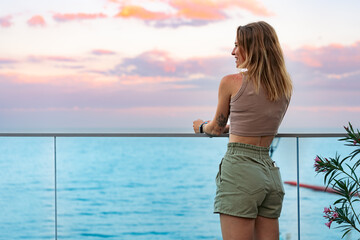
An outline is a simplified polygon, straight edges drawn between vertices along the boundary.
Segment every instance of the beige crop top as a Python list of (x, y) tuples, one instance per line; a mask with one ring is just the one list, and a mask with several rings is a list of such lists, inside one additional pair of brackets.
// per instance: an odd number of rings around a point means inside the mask
[(232, 134), (242, 136), (261, 136), (276, 135), (289, 104), (289, 100), (284, 96), (280, 100), (272, 102), (267, 99), (266, 91), (260, 86), (259, 93), (257, 94), (252, 82), (247, 80), (244, 76), (242, 86), (235, 96), (232, 97), (230, 103), (230, 127), (229, 132)]

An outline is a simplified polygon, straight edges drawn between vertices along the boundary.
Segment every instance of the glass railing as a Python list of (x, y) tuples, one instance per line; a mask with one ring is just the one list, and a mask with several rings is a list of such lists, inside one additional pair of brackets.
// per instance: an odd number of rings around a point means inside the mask
[[(48, 134), (0, 133), (0, 239), (114, 239), (222, 239), (218, 215), (212, 214), (213, 200), (215, 193), (215, 177), (218, 169), (218, 165), (226, 150), (227, 136), (212, 138), (196, 134), (58, 134)], [(337, 140), (345, 134), (280, 134), (273, 140), (272, 157), (280, 168), (284, 182), (303, 183), (318, 186), (324, 186), (322, 176), (317, 176), (313, 168), (315, 155), (334, 156), (336, 152), (341, 155), (345, 155), (353, 150)], [(332, 194), (285, 184), (286, 194), (280, 224), (281, 240), (307, 239), (340, 239), (342, 235), (339, 229), (328, 229), (324, 224), (323, 209), (333, 203), (337, 196)]]

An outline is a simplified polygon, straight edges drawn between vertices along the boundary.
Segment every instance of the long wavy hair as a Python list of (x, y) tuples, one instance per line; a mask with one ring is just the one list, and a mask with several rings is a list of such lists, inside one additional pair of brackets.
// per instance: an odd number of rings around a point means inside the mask
[(241, 51), (244, 55), (244, 62), (238, 67), (243, 68), (248, 68), (246, 73), (248, 80), (253, 81), (256, 90), (259, 91), (260, 85), (266, 90), (269, 101), (275, 101), (284, 96), (289, 99), (290, 99), (292, 92), (292, 81), (286, 69), (282, 50), (279, 43), (277, 35), (273, 27), (264, 21), (261, 21), (248, 24), (244, 26), (239, 26), (237, 29), (237, 41)]

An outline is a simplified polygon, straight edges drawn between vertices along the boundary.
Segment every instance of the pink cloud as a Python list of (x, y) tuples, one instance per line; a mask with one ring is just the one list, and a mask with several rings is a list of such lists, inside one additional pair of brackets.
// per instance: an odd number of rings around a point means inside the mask
[(183, 79), (183, 81), (188, 81), (191, 79), (196, 79), (199, 81), (207, 79), (209, 81), (216, 79), (219, 73), (224, 75), (236, 71), (231, 56), (219, 56), (200, 58), (176, 59), (167, 52), (159, 50), (152, 50), (141, 54), (132, 58), (126, 58), (113, 69), (109, 70), (107, 74), (121, 75), (123, 74), (145, 76), (177, 77)]
[(254, 0), (244, 0), (240, 1), (236, 0), (233, 0), (228, 2), (232, 3), (228, 5), (232, 6), (230, 5), (232, 4), (237, 5), (237, 6), (245, 9), (249, 11), (255, 15), (260, 16), (267, 17), (276, 15), (274, 13), (270, 11), (258, 1)]
[(92, 51), (92, 54), (97, 55), (112, 55), (116, 53), (113, 51), (102, 49), (96, 49)]
[(129, 76), (124, 76), (120, 77), (120, 82), (125, 85), (140, 85), (138, 84), (144, 85), (142, 84), (150, 85), (162, 83), (166, 83), (175, 82), (179, 81), (179, 78), (174, 77), (170, 77), (152, 76), (148, 76), (150, 77), (145, 76), (133, 75), (127, 75)]
[(262, 4), (255, 0), (245, 0), (241, 1), (237, 0), (224, 0), (220, 1), (204, 0), (174, 0), (169, 2), (171, 6), (178, 10), (178, 16), (185, 17), (190, 19), (213, 20), (222, 20), (228, 17), (224, 14), (224, 10), (229, 9), (234, 7), (238, 7), (249, 11), (255, 15), (260, 16), (269, 16), (274, 15), (265, 8)]
[(330, 79), (341, 79), (350, 77), (355, 76), (360, 76), (360, 70), (357, 71), (351, 72), (350, 72), (339, 74), (329, 74), (326, 76)]
[(177, 83), (176, 80), (168, 77), (152, 77), (132, 76), (106, 77), (93, 74), (68, 74), (54, 76), (44, 75), (23, 74), (15, 72), (13, 73), (0, 74), (0, 96), (4, 100), (0, 102), (0, 108), (16, 109), (63, 108), (67, 108), (77, 106), (80, 108), (124, 108), (154, 106), (186, 106), (193, 105), (193, 102), (199, 102), (201, 97), (197, 94), (191, 96), (183, 89), (193, 88), (192, 84), (187, 84)]
[(309, 67), (320, 70), (329, 74), (340, 74), (358, 71), (358, 66), (360, 66), (360, 41), (356, 42), (356, 43), (349, 45), (331, 44), (327, 46), (318, 47), (310, 46), (303, 47), (293, 51), (285, 51), (286, 56), (292, 61), (301, 63)]
[(226, 18), (226, 16), (222, 11), (222, 7), (224, 7), (224, 5), (220, 6), (221, 5), (211, 1), (206, 1), (202, 0), (198, 1), (191, 1), (187, 0), (183, 1), (175, 0), (170, 2), (170, 5), (176, 9), (177, 9), (177, 16), (182, 17), (189, 19), (202, 20), (222, 20)]
[(7, 73), (1, 73), (0, 76), (0, 83), (5, 83), (5, 82), (9, 84), (9, 83), (26, 84), (30, 84), (45, 83), (49, 81), (48, 78), (49, 80), (48, 76), (30, 76), (25, 74), (21, 74), (16, 72), (9, 72)]
[[(187, 83), (182, 82), (184, 78), (163, 76), (145, 76), (124, 74), (120, 76), (106, 75), (94, 72), (86, 72), (70, 74), (47, 75), (25, 74), (17, 72), (9, 72), (5, 73), (0, 73), (0, 93), (6, 89), (13, 89), (8, 92), (9, 94), (17, 88), (23, 89), (25, 95), (29, 95), (36, 94), (40, 91), (55, 91), (57, 94), (68, 93), (74, 94), (86, 92), (90, 95), (93, 90), (96, 96), (98, 91), (105, 96), (108, 93), (127, 91), (127, 95), (135, 94), (135, 92), (148, 92), (150, 95), (159, 92), (171, 90), (196, 89), (197, 86), (188, 81)], [(142, 88), (138, 89), (139, 84)]]
[(314, 58), (313, 54), (317, 49), (317, 48), (309, 46), (306, 46), (293, 52), (293, 51), (286, 52), (287, 56), (292, 60), (301, 62), (308, 66), (313, 67), (320, 67), (322, 66), (322, 62), (318, 59)]
[(7, 58), (0, 58), (0, 65), (3, 64), (10, 64), (18, 62), (17, 61), (13, 59)]
[[(50, 86), (55, 85), (60, 87), (62, 86), (66, 87), (70, 84), (74, 86), (74, 89), (79, 86), (78, 90), (86, 88), (90, 86), (104, 87), (105, 86), (109, 87), (109, 89), (120, 88), (123, 86), (142, 85), (146, 85), (150, 87), (158, 88), (158, 86), (164, 83), (176, 83), (182, 79), (178, 77), (158, 76), (150, 76), (130, 75), (130, 74), (119, 76), (104, 76), (100, 73), (92, 72), (88, 73), (79, 73), (64, 75), (59, 75), (51, 76), (45, 75), (23, 74), (16, 72), (12, 72), (4, 73), (0, 74), (0, 83), (2, 79), (2, 81), (13, 82), (23, 84), (42, 84)], [(173, 88), (169, 85), (166, 85), (166, 88)], [(189, 88), (189, 85), (185, 86)], [(180, 88), (178, 85), (176, 88)]]
[(35, 15), (37, 16), (34, 16), (27, 21), (28, 25), (31, 26), (45, 26), (46, 24), (46, 23), (43, 17), (39, 15)]
[[(259, 2), (255, 0), (246, 0), (242, 1), (234, 0), (223, 0), (219, 1), (203, 0), (176, 0), (164, 1), (158, 0), (159, 3), (167, 4), (169, 8), (175, 10), (171, 12), (157, 11), (152, 11), (140, 6), (134, 5), (122, 5), (119, 12), (115, 17), (130, 18), (135, 18), (147, 21), (152, 21), (156, 26), (161, 27), (168, 26), (177, 27), (181, 25), (203, 25), (215, 21), (219, 21), (230, 18), (225, 12), (229, 9), (237, 8), (244, 9), (255, 15), (265, 17), (271, 16), (274, 14), (268, 10)], [(118, 2), (113, 0), (110, 2)]]
[(24, 74), (17, 72), (8, 72), (6, 73), (0, 73), (0, 83), (9, 83), (7, 84), (15, 83), (19, 86), (26, 86), (30, 85), (43, 86), (40, 88), (45, 89), (47, 88), (52, 89), (54, 86), (60, 90), (58, 91), (67, 91), (68, 87), (71, 86), (71, 90), (75, 92), (77, 91), (81, 91), (81, 89), (92, 88), (110, 87), (111, 90), (114, 86), (114, 84), (118, 78), (110, 77), (99, 76), (95, 74), (84, 73), (78, 74), (48, 75)]
[(130, 17), (137, 18), (144, 20), (160, 20), (169, 18), (171, 16), (164, 13), (159, 12), (155, 12), (147, 10), (144, 8), (139, 6), (129, 5), (128, 6), (124, 6), (116, 16), (115, 14), (115, 17), (130, 18)]
[(29, 56), (28, 59), (31, 62), (51, 61), (62, 62), (77, 62), (77, 60), (73, 58), (62, 56)]
[(177, 66), (178, 64), (175, 59), (171, 58), (167, 52), (158, 50), (153, 50), (148, 52), (147, 52), (142, 55), (144, 58), (148, 59), (148, 61), (161, 67), (164, 72), (167, 73), (173, 73), (177, 70)]
[(84, 20), (93, 19), (104, 18), (108, 17), (105, 14), (101, 13), (96, 13), (92, 14), (84, 13), (64, 14), (58, 13), (53, 15), (53, 19), (56, 21), (61, 22), (71, 21), (78, 20)]
[(49, 56), (45, 58), (48, 60), (54, 61), (65, 62), (76, 62), (76, 60), (72, 58), (60, 56)]
[(12, 24), (10, 21), (12, 17), (11, 16), (8, 16), (4, 17), (0, 17), (0, 26), (6, 28), (6, 27), (10, 27)]

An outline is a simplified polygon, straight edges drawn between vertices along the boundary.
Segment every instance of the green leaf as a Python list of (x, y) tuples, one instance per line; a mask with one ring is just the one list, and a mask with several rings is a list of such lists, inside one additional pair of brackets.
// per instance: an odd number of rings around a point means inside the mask
[(353, 228), (348, 228), (350, 229), (347, 229), (344, 233), (341, 238), (344, 238), (352, 229)]
[(341, 198), (337, 200), (332, 204), (336, 205), (337, 204), (346, 202), (347, 200), (343, 198)]
[(360, 152), (360, 149), (357, 149), (355, 150), (351, 153), (350, 154), (351, 157), (350, 160), (354, 159)]

